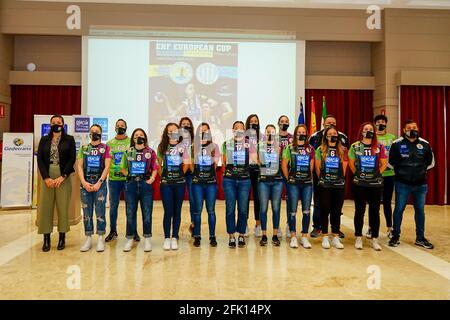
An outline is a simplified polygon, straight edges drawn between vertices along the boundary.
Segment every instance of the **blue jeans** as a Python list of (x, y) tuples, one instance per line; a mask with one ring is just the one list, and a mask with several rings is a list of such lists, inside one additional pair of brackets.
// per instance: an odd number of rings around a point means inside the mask
[(133, 180), (126, 183), (126, 214), (127, 218), (126, 235), (126, 239), (133, 239), (137, 229), (137, 213), (138, 203), (140, 203), (142, 213), (143, 229), (143, 235), (146, 239), (152, 236), (152, 222), (153, 200), (153, 186), (142, 180), (138, 181), (133, 181)]
[(267, 228), (267, 215), (269, 200), (271, 201), (272, 211), (272, 220), (274, 230), (279, 228), (280, 217), (281, 197), (284, 184), (280, 179), (279, 181), (269, 181), (259, 182), (258, 186), (258, 190), (260, 203), (260, 209), (261, 229), (266, 232)]
[(302, 218), (302, 233), (307, 234), (309, 230), (310, 218), (310, 211), (312, 196), (313, 184), (288, 184), (288, 190), (287, 190), (290, 201), (290, 205), (289, 210), (291, 218), (290, 221), (290, 232), (296, 232), (296, 216), (299, 198), (301, 200), (303, 217)]
[(181, 184), (163, 184), (160, 186), (160, 190), (164, 211), (163, 224), (164, 234), (165, 238), (171, 238), (171, 230), (172, 232), (172, 238), (179, 238), (179, 232), (181, 221), (181, 212), (184, 196), (186, 184), (185, 183)]
[(215, 210), (215, 206), (217, 193), (218, 189), (217, 184), (193, 184), (192, 186), (193, 196), (195, 201), (194, 212), (194, 236), (201, 236), (201, 216), (203, 208), (203, 202), (205, 202), (208, 215), (209, 235), (211, 236), (215, 236), (216, 217)]
[(110, 230), (113, 231), (117, 231), (118, 205), (119, 207), (120, 200), (120, 196), (121, 192), (126, 190), (125, 189), (126, 181), (116, 181), (108, 180), (109, 192), (109, 198), (110, 206), (109, 210), (110, 222)]
[(426, 196), (428, 189), (427, 183), (423, 185), (417, 186), (413, 186), (409, 185), (396, 181), (395, 184), (395, 207), (393, 215), (393, 234), (395, 237), (399, 237), (401, 232), (401, 225), (404, 211), (406, 207), (409, 196), (412, 195), (415, 213), (416, 234), (416, 238), (420, 240), (424, 238), (425, 213), (424, 210)]
[(105, 216), (106, 210), (106, 204), (107, 190), (106, 183), (102, 183), (102, 184), (98, 191), (94, 192), (88, 192), (81, 185), (80, 192), (81, 206), (83, 210), (83, 216), (85, 232), (85, 236), (91, 236), (93, 233), (93, 216), (94, 208), (95, 206), (95, 211), (97, 223), (97, 234), (101, 235), (105, 234), (106, 224)]
[[(251, 184), (250, 179), (244, 179), (242, 180), (226, 178), (224, 176), (223, 181), (223, 188), (225, 196), (226, 210), (226, 225), (228, 234), (233, 234), (237, 231), (239, 234), (245, 234), (246, 229), (247, 225), (247, 217), (249, 201), (248, 202)], [(238, 214), (237, 223), (236, 220), (235, 214), (236, 208), (236, 201), (237, 203), (238, 210)]]
[(189, 173), (185, 175), (186, 184), (188, 195), (189, 202), (190, 206), (190, 215), (191, 223), (194, 223), (195, 205), (195, 197), (192, 190), (192, 186), (193, 174), (191, 173)]
[[(286, 200), (286, 209), (287, 225), (290, 226), (291, 224), (291, 216), (289, 208), (291, 207), (291, 203), (288, 191), (288, 185), (287, 181), (283, 176), (283, 185), (285, 190), (286, 190), (285, 194)], [(292, 231), (291, 228), (290, 231)], [(280, 196), (281, 198), (281, 193)]]

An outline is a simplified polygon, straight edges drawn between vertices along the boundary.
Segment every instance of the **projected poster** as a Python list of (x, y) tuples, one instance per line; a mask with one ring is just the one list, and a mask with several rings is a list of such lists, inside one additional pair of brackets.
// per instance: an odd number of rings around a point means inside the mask
[(225, 138), (224, 128), (230, 128), (237, 116), (238, 60), (238, 43), (223, 43), (203, 41), (151, 41), (149, 48), (150, 52), (149, 59), (149, 117), (148, 121), (150, 145), (156, 146), (159, 142), (161, 133), (168, 122), (178, 123), (181, 117), (187, 116), (193, 121), (195, 129), (200, 122), (206, 122), (210, 124), (214, 142), (221, 143)]

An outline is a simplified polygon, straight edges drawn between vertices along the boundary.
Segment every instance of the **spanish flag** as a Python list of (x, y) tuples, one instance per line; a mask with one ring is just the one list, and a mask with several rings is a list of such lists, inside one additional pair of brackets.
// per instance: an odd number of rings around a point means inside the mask
[(317, 130), (316, 129), (316, 121), (315, 106), (314, 97), (311, 97), (311, 109), (310, 126), (310, 136), (314, 134)]

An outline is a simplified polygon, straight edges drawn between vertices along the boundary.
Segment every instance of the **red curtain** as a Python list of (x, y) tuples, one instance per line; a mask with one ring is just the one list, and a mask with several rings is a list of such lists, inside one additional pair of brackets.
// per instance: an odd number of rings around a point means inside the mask
[(446, 157), (447, 175), (447, 204), (450, 204), (450, 148), (448, 145), (450, 142), (450, 87), (445, 87), (446, 93), (445, 97), (446, 111), (446, 131), (447, 153)]
[(444, 102), (444, 87), (440, 86), (401, 86), (400, 99), (401, 125), (400, 131), (406, 119), (412, 119), (417, 121), (421, 135), (425, 139), (430, 143), (434, 153), (436, 165), (429, 173), (428, 178), (428, 183), (429, 189), (426, 202), (427, 204), (444, 205), (445, 201), (445, 195), (443, 191), (445, 188), (445, 167), (446, 159), (444, 138), (446, 133), (445, 131)]
[(81, 86), (60, 86), (28, 85), (11, 85), (11, 114), (10, 127), (12, 132), (33, 132), (33, 118), (34, 114), (60, 114), (65, 115), (80, 114), (81, 110)]
[[(350, 144), (357, 140), (358, 132), (360, 125), (365, 122), (373, 120), (373, 90), (352, 90), (330, 89), (306, 89), (306, 122), (309, 127), (310, 122), (311, 98), (314, 96), (317, 127), (320, 131), (321, 121), (323, 96), (325, 97), (326, 103), (327, 114), (333, 114), (336, 118), (338, 130), (346, 134), (349, 138)], [(353, 175), (349, 169), (348, 170), (346, 188), (346, 198), (351, 198), (351, 188)]]

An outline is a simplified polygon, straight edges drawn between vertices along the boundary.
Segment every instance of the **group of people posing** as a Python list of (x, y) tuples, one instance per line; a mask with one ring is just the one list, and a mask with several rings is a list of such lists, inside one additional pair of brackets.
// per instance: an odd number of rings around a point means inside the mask
[[(382, 202), (390, 246), (398, 246), (403, 213), (410, 195), (414, 203), (416, 230), (416, 244), (429, 249), (434, 247), (424, 236), (425, 215), (424, 210), (427, 187), (427, 171), (434, 166), (434, 157), (429, 143), (420, 136), (417, 123), (410, 119), (404, 124), (402, 137), (398, 138), (387, 132), (388, 119), (383, 115), (377, 115), (372, 122), (363, 123), (360, 127), (357, 141), (350, 145), (347, 136), (338, 130), (335, 117), (329, 114), (324, 121), (324, 129), (309, 136), (307, 126), (300, 124), (289, 134), (290, 121), (286, 115), (279, 117), (277, 124), (269, 124), (262, 131), (258, 116), (252, 113), (245, 122), (235, 121), (232, 126), (232, 136), (219, 147), (213, 140), (209, 123), (201, 123), (195, 129), (191, 120), (185, 116), (177, 123), (167, 123), (156, 151), (149, 147), (146, 131), (138, 127), (128, 136), (127, 122), (121, 118), (115, 122), (116, 136), (105, 144), (101, 141), (102, 127), (94, 123), (90, 128), (90, 144), (81, 146), (77, 156), (73, 137), (64, 132), (64, 118), (58, 114), (51, 118), (51, 132), (40, 140), (37, 159), (40, 173), (44, 181), (39, 203), (38, 232), (44, 235), (43, 251), (50, 251), (54, 206), (58, 208), (59, 251), (65, 248), (65, 233), (69, 231), (68, 213), (71, 193), (70, 175), (74, 172), (75, 161), (80, 182), (80, 195), (86, 239), (80, 249), (83, 253), (91, 249), (95, 220), (97, 236), (96, 250), (101, 253), (105, 248), (105, 242), (116, 240), (118, 209), (121, 193), (125, 192), (126, 212), (126, 242), (123, 250), (128, 253), (140, 238), (137, 231), (138, 203), (142, 214), (144, 252), (152, 251), (153, 184), (160, 175), (160, 190), (163, 207), (164, 250), (177, 250), (183, 201), (186, 189), (189, 197), (190, 230), (195, 248), (201, 246), (201, 215), (205, 204), (208, 217), (210, 247), (217, 247), (215, 206), (218, 190), (217, 168), (220, 163), (223, 167), (222, 181), (226, 207), (226, 231), (229, 236), (228, 244), (230, 248), (245, 247), (248, 234), (249, 203), (253, 194), (255, 227), (254, 233), (262, 247), (268, 244), (267, 222), (270, 201), (273, 227), (271, 242), (272, 246), (280, 246), (282, 235), (280, 224), (282, 194), (284, 188), (286, 196), (286, 237), (290, 237), (290, 248), (312, 248), (309, 238), (322, 237), (322, 247), (343, 249), (341, 219), (348, 168), (353, 174), (355, 247), (363, 250), (363, 230), (365, 210), (368, 204), (369, 230), (366, 235), (375, 251), (383, 250), (378, 241), (380, 230), (380, 207)], [(109, 188), (109, 211), (110, 233), (106, 236), (106, 202)], [(301, 202), (301, 231), (297, 237), (297, 214)], [(391, 205), (394, 189), (396, 194), (394, 214)], [(311, 215), (313, 229), (309, 234)]]

